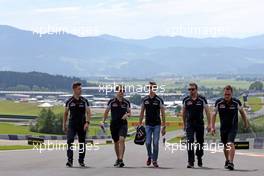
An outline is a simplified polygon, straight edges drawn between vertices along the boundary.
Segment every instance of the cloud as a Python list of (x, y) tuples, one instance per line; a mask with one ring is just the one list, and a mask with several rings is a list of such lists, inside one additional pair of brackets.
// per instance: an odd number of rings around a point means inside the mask
[[(35, 3), (20, 5), (16, 5), (16, 9), (12, 11), (1, 4), (0, 0), (0, 22), (10, 24), (19, 27), (28, 28), (32, 29), (35, 26), (44, 26), (51, 25), (61, 26), (67, 28), (74, 28), (74, 26), (87, 26), (96, 30), (96, 34), (109, 34), (129, 38), (145, 38), (157, 35), (179, 35), (199, 37), (211, 37), (211, 34), (205, 34), (201, 35), (194, 31), (197, 29), (212, 30), (210, 29), (221, 28), (214, 36), (220, 36), (239, 37), (264, 33), (264, 24), (259, 20), (264, 16), (264, 12), (262, 9), (264, 5), (264, 1), (256, 0), (184, 0), (131, 0), (127, 1), (119, 0), (109, 0), (87, 1), (83, 0), (73, 1), (60, 1), (60, 4), (50, 0), (43, 0), (45, 4)], [(184, 30), (177, 30), (179, 27)], [(189, 30), (190, 27), (194, 30)], [(28, 2), (31, 0), (25, 0)]]
[(71, 7), (62, 7), (46, 8), (36, 9), (33, 11), (42, 13), (57, 12), (75, 12), (80, 10), (82, 8), (75, 6)]

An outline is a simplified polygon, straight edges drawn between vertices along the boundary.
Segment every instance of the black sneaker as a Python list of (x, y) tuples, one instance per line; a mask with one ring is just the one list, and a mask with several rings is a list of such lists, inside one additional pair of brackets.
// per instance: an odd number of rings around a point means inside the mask
[(194, 163), (192, 162), (188, 162), (187, 168), (194, 168)]
[(234, 164), (230, 162), (229, 161), (227, 168), (230, 170), (234, 170)]
[(151, 165), (151, 158), (149, 156), (146, 162), (146, 165), (149, 166)]
[(224, 168), (227, 169), (228, 169), (228, 167), (229, 161), (227, 159), (225, 162)]
[(80, 167), (86, 167), (86, 166), (84, 162), (79, 162)]
[(153, 161), (153, 166), (156, 168), (160, 167), (159, 166), (157, 162), (158, 161)]
[(121, 161), (120, 159), (119, 163), (119, 167), (124, 167), (125, 165), (122, 159)]
[(120, 162), (119, 159), (117, 159), (114, 165), (114, 167), (120, 166), (119, 165)]
[(199, 167), (203, 167), (202, 159), (200, 158), (198, 158), (198, 163), (197, 163)]
[(66, 163), (66, 167), (72, 167), (73, 166), (73, 162), (71, 161), (69, 161)]

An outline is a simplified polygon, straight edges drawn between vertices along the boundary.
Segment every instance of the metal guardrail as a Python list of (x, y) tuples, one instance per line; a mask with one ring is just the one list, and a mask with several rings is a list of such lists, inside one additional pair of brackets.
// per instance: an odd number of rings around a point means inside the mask
[(0, 115), (0, 118), (7, 119), (19, 119), (28, 120), (32, 120), (37, 118), (37, 116), (23, 115)]
[(30, 94), (35, 95), (33, 94), (40, 95), (38, 94), (45, 95), (64, 95), (69, 93), (67, 92), (59, 92), (43, 91), (0, 91), (0, 94)]
[(259, 118), (260, 117), (264, 117), (264, 112), (250, 112), (252, 113), (248, 113), (249, 118), (252, 119)]
[[(2, 134), (1, 136), (0, 134), (0, 139), (7, 140), (28, 140), (28, 138), (33, 137), (32, 135), (18, 135), (6, 134)], [(52, 136), (52, 135), (50, 136), (35, 136), (36, 137), (43, 138), (41, 139), (48, 140), (65, 140), (68, 138), (64, 135), (56, 136)], [(111, 136), (89, 136), (85, 139), (111, 139)]]
[(261, 133), (239, 133), (237, 134), (237, 138), (241, 139), (252, 138), (262, 138), (263, 137), (264, 139), (264, 132), (259, 132)]
[[(245, 141), (249, 142), (250, 146), (250, 149), (264, 149), (264, 132), (260, 132), (262, 133), (241, 133), (237, 134), (236, 139), (236, 141), (241, 142), (245, 142)], [(215, 139), (207, 139), (206, 141), (209, 143), (214, 142), (218, 143), (218, 142), (220, 143), (221, 142), (219, 138)]]
[[(257, 137), (259, 138), (250, 138), (240, 139), (236, 139), (236, 142), (249, 142), (249, 149), (264, 149), (264, 137), (259, 137), (261, 138)], [(211, 140), (206, 140), (208, 144), (209, 143), (220, 143), (222, 142), (218, 139), (213, 139), (215, 140), (209, 139)]]

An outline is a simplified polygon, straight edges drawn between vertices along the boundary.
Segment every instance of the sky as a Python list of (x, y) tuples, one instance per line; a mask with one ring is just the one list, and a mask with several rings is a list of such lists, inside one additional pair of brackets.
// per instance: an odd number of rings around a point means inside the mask
[(156, 36), (181, 36), (202, 38), (207, 37), (228, 37), (241, 38), (256, 35), (264, 34), (264, 25), (263, 21), (264, 13), (264, 0), (125, 0), (55, 0), (0, 0), (0, 24), (12, 26), (41, 33), (62, 31), (72, 33), (81, 36), (94, 36), (106, 34), (127, 38), (140, 39)]

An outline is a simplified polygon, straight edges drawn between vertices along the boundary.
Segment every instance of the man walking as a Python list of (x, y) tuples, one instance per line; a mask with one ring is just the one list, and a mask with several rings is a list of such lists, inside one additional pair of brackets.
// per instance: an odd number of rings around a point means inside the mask
[(224, 144), (224, 153), (226, 161), (224, 166), (225, 168), (230, 170), (234, 170), (234, 166), (233, 162), (235, 153), (235, 147), (234, 143), (238, 128), (238, 110), (240, 113), (244, 124), (244, 128), (248, 128), (249, 126), (245, 112), (239, 99), (232, 97), (233, 92), (233, 88), (229, 85), (224, 88), (224, 97), (219, 99), (215, 102), (215, 110), (212, 116), (212, 126), (211, 131), (214, 136), (215, 132), (215, 122), (217, 113), (219, 113), (220, 119), (220, 131), (222, 143)]
[(125, 88), (124, 86), (120, 85), (115, 88), (116, 94), (115, 98), (110, 99), (107, 105), (107, 107), (104, 114), (103, 120), (103, 124), (105, 124), (105, 122), (108, 116), (109, 111), (111, 111), (111, 116), (110, 129), (112, 138), (114, 142), (115, 151), (117, 159), (114, 165), (116, 167), (124, 167), (125, 165), (123, 161), (124, 154), (125, 150), (125, 139), (127, 135), (128, 127), (127, 120), (131, 115), (130, 102), (126, 99), (124, 98)]
[[(154, 167), (159, 167), (158, 162), (159, 144), (161, 125), (161, 118), (162, 116), (162, 136), (164, 136), (166, 132), (165, 119), (165, 109), (163, 100), (156, 94), (157, 86), (158, 85), (154, 82), (149, 82), (149, 95), (143, 98), (142, 103), (140, 116), (139, 123), (141, 126), (144, 117), (144, 113), (145, 113), (145, 117), (146, 137), (146, 145), (148, 157), (146, 162), (147, 166), (150, 166), (152, 162)], [(161, 112), (161, 117), (160, 118), (160, 114)], [(153, 142), (153, 147), (152, 145)]]
[[(209, 130), (210, 124), (210, 113), (208, 105), (206, 98), (198, 94), (198, 87), (196, 83), (190, 83), (189, 85), (188, 92), (189, 90), (189, 95), (183, 99), (183, 116), (184, 130), (186, 131), (187, 139), (188, 162), (187, 168), (194, 168), (195, 157), (194, 156), (194, 150), (196, 147), (196, 154), (198, 162), (198, 166), (201, 167), (203, 166), (202, 159), (203, 154), (204, 132), (204, 114), (203, 116), (204, 110), (205, 110), (207, 118), (207, 130)], [(194, 135), (195, 135), (197, 143), (197, 145), (194, 144)]]
[[(82, 90), (81, 83), (77, 82), (76, 82), (72, 84), (73, 96), (66, 101), (65, 108), (63, 125), (63, 129), (67, 135), (67, 153), (68, 161), (66, 164), (67, 167), (72, 167), (73, 165), (73, 152), (72, 148), (76, 134), (78, 135), (79, 145), (79, 160), (78, 160), (81, 167), (85, 167), (85, 165), (84, 161), (86, 148), (85, 144), (86, 132), (89, 126), (91, 117), (91, 112), (89, 106), (88, 100), (81, 96), (82, 92)], [(68, 117), (68, 115), (70, 116), (68, 126), (66, 125)]]

